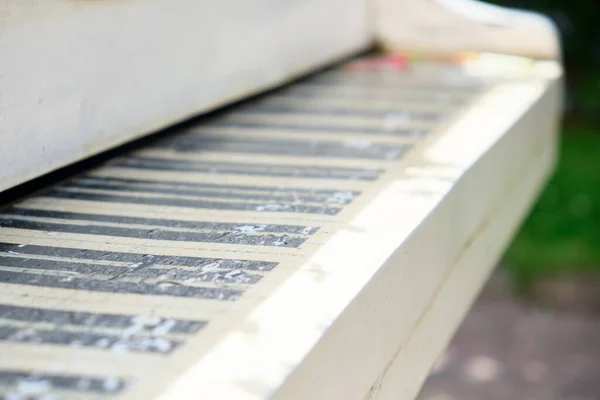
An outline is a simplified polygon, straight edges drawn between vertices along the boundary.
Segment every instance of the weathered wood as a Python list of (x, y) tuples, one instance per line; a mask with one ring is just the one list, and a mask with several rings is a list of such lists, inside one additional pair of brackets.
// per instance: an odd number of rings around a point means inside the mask
[[(556, 62), (533, 62), (527, 70), (496, 59), (483, 59), (462, 65), (414, 64), (410, 70), (391, 72), (361, 71), (355, 68), (330, 71), (187, 128), (70, 179), (0, 211), (0, 392), (21, 394), (29, 380), (47, 382), (64, 398), (189, 399), (257, 400), (262, 399), (411, 399), (462, 317), (553, 165), (560, 103), (560, 68)], [(27, 380), (33, 370), (41, 376)]]
[(321, 73), (262, 98), (195, 123), (0, 210), (0, 397), (55, 395), (62, 399), (154, 399), (301, 400), (307, 399), (380, 400), (413, 399), (437, 355), (447, 343), (553, 167), (557, 127), (562, 107), (560, 61), (537, 61), (533, 58), (559, 59), (558, 40), (551, 24), (538, 17), (475, 12), (470, 2), (375, 0), (212, 2), (114, 1), (46, 1), (16, 3), (4, 11), (0, 34), (0, 190), (221, 105), (277, 85), (367, 46), (373, 28), (387, 49), (443, 56), (471, 50), (527, 55), (532, 59), (478, 54), (458, 65), (421, 61), (401, 70), (387, 70), (372, 59)]
[(255, 1), (137, 0), (116, 1), (34, 0), (7, 0), (0, 7), (0, 191), (193, 116), (289, 80), (365, 48), (370, 40), (367, 24), (366, 2), (362, 0)]
[(375, 25), (377, 41), (388, 51), (410, 52), (431, 56), (453, 56), (461, 52), (489, 52), (516, 55), (540, 59), (556, 60), (560, 58), (560, 46), (558, 29), (550, 18), (536, 13), (502, 7), (473, 0), (371, 0), (375, 6)]

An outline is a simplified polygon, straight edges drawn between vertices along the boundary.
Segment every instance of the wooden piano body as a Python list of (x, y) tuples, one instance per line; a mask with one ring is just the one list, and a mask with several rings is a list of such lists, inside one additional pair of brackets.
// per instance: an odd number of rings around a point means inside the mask
[[(538, 16), (516, 14), (463, 0), (356, 0), (179, 2), (176, 7), (166, 0), (113, 2), (40, 0), (9, 3), (0, 16), (0, 186), (4, 202), (0, 207), (0, 396), (9, 399), (329, 399), (412, 399), (461, 320), (550, 173), (554, 164), (562, 103), (559, 41), (550, 23)], [(419, 59), (358, 55), (376, 41), (392, 52), (419, 52)], [(74, 163), (139, 138), (136, 143), (81, 165)], [(267, 90), (271, 92), (215, 112), (219, 107)], [(152, 133), (197, 115), (196, 119), (159, 133)], [(529, 38), (516, 44), (514, 38), (526, 32)], [(438, 35), (423, 36), (437, 26)]]

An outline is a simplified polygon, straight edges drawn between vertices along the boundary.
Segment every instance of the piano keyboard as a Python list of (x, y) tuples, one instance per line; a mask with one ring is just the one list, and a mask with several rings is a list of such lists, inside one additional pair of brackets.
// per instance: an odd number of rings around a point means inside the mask
[[(311, 260), (329, 243), (361, 229), (352, 223), (391, 185), (404, 178), (415, 163), (457, 121), (503, 80), (468, 76), (457, 66), (422, 63), (402, 72), (356, 69), (352, 63), (327, 71), (160, 136), (139, 148), (43, 189), (0, 210), (0, 394), (6, 399), (157, 399), (194, 366), (203, 362), (224, 339), (239, 331), (253, 332), (246, 318), (302, 269), (320, 270)], [(247, 393), (230, 399), (262, 398), (274, 389), (249, 382), (232, 382)], [(423, 186), (412, 193), (427, 199), (437, 189)], [(221, 399), (211, 384), (197, 383), (215, 396), (193, 398)], [(312, 293), (306, 290), (298, 299), (297, 313)], [(371, 252), (368, 247), (344, 249), (349, 253)]]

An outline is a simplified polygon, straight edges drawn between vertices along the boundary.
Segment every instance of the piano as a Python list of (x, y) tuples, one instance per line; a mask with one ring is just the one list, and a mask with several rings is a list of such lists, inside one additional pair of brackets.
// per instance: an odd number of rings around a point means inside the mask
[(550, 175), (555, 162), (562, 105), (562, 72), (559, 37), (553, 24), (542, 15), (465, 0), (314, 0), (140, 1), (35, 0), (6, 2), (0, 15), (0, 399), (263, 400), (327, 399), (360, 400), (413, 399)]

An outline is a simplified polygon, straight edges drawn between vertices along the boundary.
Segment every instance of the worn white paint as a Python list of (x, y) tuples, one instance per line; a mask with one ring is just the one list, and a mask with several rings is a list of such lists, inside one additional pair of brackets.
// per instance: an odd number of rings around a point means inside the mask
[(2, 3), (0, 13), (0, 191), (42, 174), (232, 101), (285, 81), (364, 48), (369, 40), (365, 0), (226, 0), (222, 1), (170, 0), (109, 0), (101, 1), (69, 0), (10, 0)]
[[(560, 66), (553, 62), (539, 64), (538, 79), (502, 84), (425, 150), (363, 210), (321, 248), (269, 298), (245, 315), (211, 350), (158, 397), (164, 400), (203, 398), (236, 400), (281, 399), (381, 400), (412, 399), (435, 360), (448, 341), (549, 172), (554, 160), (556, 120), (560, 110)], [(365, 0), (277, 1), (272, 0), (207, 2), (183, 0), (174, 5), (166, 0), (84, 1), (33, 0), (11, 6), (0, 31), (0, 190), (214, 107), (284, 81), (342, 55), (362, 48), (369, 40)], [(484, 50), (557, 58), (556, 35), (546, 26), (528, 24), (496, 30), (453, 9), (422, 14), (434, 3), (425, 0), (400, 18), (396, 10), (410, 10), (411, 0), (382, 0), (404, 5), (385, 15), (389, 48), (427, 51)], [(533, 52), (530, 40), (517, 41), (515, 32), (532, 32), (542, 45)], [(453, 39), (442, 32), (453, 27), (474, 40)], [(407, 35), (395, 28), (414, 29)]]
[(471, 109), (465, 116), (423, 151), (404, 175), (395, 180), (342, 230), (329, 239), (308, 262), (212, 349), (209, 354), (188, 370), (160, 399), (199, 398), (220, 398), (234, 400), (366, 399), (393, 400), (413, 398), (430, 368), (455, 330), (553, 165), (557, 119), (560, 109), (560, 74), (500, 85)]
[(559, 47), (556, 31), (549, 20), (537, 15), (509, 11), (468, 0), (284, 0), (230, 0), (215, 2), (181, 0), (176, 3), (166, 0), (87, 1), (83, 0), (10, 0), (1, 6), (0, 21), (0, 191), (190, 117), (281, 83), (333, 60), (364, 48), (372, 38), (370, 24), (376, 31), (376, 38), (392, 51), (414, 51), (437, 54), (468, 50), (501, 52), (543, 58), (559, 58)]
[(409, 51), (431, 55), (453, 55), (458, 52), (473, 51), (510, 54), (542, 59), (560, 59), (560, 46), (557, 27), (549, 18), (540, 14), (496, 6), (473, 0), (372, 0), (376, 7), (376, 33), (378, 41), (388, 50), (405, 52)]

